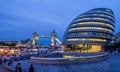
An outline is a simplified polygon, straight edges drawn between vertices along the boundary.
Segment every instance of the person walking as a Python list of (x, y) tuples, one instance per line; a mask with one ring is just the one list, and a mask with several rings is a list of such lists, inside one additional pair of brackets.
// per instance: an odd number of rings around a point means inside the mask
[(18, 63), (16, 66), (15, 70), (17, 71), (15, 72), (22, 72), (21, 65), (21, 63)]
[(29, 72), (34, 72), (34, 68), (32, 64), (31, 63), (29, 70)]

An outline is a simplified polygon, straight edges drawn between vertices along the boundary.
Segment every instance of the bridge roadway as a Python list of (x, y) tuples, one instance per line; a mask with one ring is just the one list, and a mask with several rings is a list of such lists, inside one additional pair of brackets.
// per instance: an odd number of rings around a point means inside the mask
[[(29, 70), (30, 63), (31, 65), (32, 63), (35, 69), (35, 72), (119, 72), (120, 70), (120, 54), (113, 54), (115, 55), (111, 55), (110, 54), (109, 59), (102, 61), (93, 63), (85, 64), (80, 64), (66, 65), (45, 65), (34, 63), (33, 63), (29, 60), (18, 61), (21, 62), (21, 64), (23, 72), (28, 72)], [(12, 67), (12, 68), (16, 68), (14, 67), (16, 66)]]

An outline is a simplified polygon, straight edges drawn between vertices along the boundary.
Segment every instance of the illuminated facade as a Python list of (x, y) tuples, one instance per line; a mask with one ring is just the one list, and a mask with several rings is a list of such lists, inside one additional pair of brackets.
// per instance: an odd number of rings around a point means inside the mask
[(71, 22), (71, 23), (68, 27), (64, 35), (63, 43), (65, 46), (65, 51), (69, 51), (82, 52), (100, 52), (104, 49), (102, 49), (104, 45), (109, 44), (113, 35), (115, 25), (114, 27), (114, 23), (115, 24), (114, 20), (114, 16), (113, 11), (107, 8), (95, 8), (97, 9), (93, 9), (86, 12), (80, 15)]

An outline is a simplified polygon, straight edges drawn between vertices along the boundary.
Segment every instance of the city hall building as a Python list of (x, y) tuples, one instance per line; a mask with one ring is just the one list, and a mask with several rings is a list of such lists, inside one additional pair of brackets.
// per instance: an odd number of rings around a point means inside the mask
[(68, 27), (66, 31), (65, 32), (63, 39), (63, 44), (65, 45), (65, 49), (63, 50), (67, 51), (82, 52), (99, 52), (103, 51), (104, 46), (110, 43), (111, 39), (113, 35), (115, 25), (115, 21), (113, 11), (111, 9), (105, 8), (96, 8), (85, 12), (74, 19)]

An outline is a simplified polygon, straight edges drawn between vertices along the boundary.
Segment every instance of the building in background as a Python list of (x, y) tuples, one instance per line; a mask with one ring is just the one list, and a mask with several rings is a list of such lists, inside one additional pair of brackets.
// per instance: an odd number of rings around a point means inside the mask
[(113, 44), (118, 43), (120, 42), (120, 32), (117, 33), (116, 32), (112, 38), (111, 45), (115, 45)]
[(72, 21), (70, 25), (68, 27), (64, 35), (63, 43), (65, 46), (65, 51), (69, 51), (82, 52), (100, 52), (104, 49), (101, 49), (105, 46), (103, 45), (107, 45), (110, 44), (111, 39), (113, 36), (114, 29), (115, 25), (115, 21), (113, 11), (111, 9), (105, 8), (97, 8), (90, 10), (80, 15)]
[(17, 43), (17, 41), (3, 41), (1, 42), (0, 43), (0, 48), (5, 47), (15, 47)]

